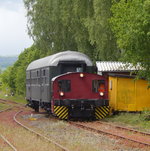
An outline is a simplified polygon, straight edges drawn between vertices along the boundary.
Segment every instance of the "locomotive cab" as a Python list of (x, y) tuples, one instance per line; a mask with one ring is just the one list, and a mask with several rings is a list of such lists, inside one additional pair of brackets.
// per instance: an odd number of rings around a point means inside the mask
[(52, 81), (53, 95), (51, 104), (52, 109), (52, 113), (57, 116), (61, 119), (80, 118), (93, 118), (100, 119), (104, 117), (108, 114), (109, 111), (108, 106), (108, 93), (107, 89), (108, 87), (107, 80), (103, 77), (95, 74), (87, 73), (79, 72), (81, 73), (69, 73), (53, 78)]

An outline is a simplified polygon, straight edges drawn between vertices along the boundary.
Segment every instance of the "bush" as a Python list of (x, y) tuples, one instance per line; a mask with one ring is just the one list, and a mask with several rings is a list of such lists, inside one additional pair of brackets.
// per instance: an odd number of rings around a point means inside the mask
[(146, 110), (142, 112), (140, 118), (141, 120), (146, 121), (150, 121), (150, 110)]

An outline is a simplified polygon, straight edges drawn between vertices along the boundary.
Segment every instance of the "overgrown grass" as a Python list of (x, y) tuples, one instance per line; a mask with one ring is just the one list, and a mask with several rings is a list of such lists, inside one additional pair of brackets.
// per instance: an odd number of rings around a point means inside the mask
[(8, 105), (0, 103), (0, 111), (5, 109), (8, 108)]
[[(60, 149), (56, 148), (55, 147), (53, 144), (49, 143), (43, 139), (42, 139), (38, 137), (32, 133), (20, 127), (15, 127), (14, 129), (14, 125), (12, 126), (11, 126), (6, 123), (0, 123), (0, 131), (1, 131), (3, 136), (7, 138), (14, 146), (16, 146), (19, 151), (60, 151)], [(3, 145), (2, 147), (2, 151), (9, 151), (5, 148), (7, 147)]]
[(14, 101), (18, 103), (21, 103), (26, 104), (26, 101), (24, 97), (22, 96), (14, 95), (16, 96), (11, 96), (2, 91), (0, 91), (0, 97), (1, 99), (5, 99)]
[(150, 116), (150, 111), (145, 111), (141, 113), (121, 113), (117, 115), (114, 115), (110, 117), (105, 118), (104, 120), (107, 121), (117, 123), (123, 125), (133, 126), (138, 129), (143, 130), (143, 129), (147, 131), (150, 131), (150, 119), (147, 118)]

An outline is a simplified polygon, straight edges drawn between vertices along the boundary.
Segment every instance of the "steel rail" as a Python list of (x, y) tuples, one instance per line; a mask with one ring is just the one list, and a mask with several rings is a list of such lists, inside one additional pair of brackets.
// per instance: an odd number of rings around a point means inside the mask
[[(0, 97), (0, 101), (3, 101), (3, 103), (8, 104), (8, 102), (14, 104), (23, 105), (25, 104), (14, 102), (14, 101), (2, 99)], [(4, 112), (8, 110), (11, 110), (14, 106), (9, 104), (9, 107), (3, 110), (0, 110), (0, 113)]]
[(2, 135), (0, 135), (0, 137), (11, 147), (14, 151), (18, 151), (17, 150), (6, 138)]
[(56, 142), (48, 138), (33, 130), (24, 125), (16, 119), (17, 116), (22, 112), (24, 112), (22, 110), (18, 112), (14, 115), (14, 121), (19, 125), (29, 131), (44, 139), (58, 147), (63, 151), (69, 151), (69, 150)]
[(7, 108), (3, 110), (0, 111), (0, 113), (4, 112), (8, 110), (10, 110), (14, 107), (10, 107), (8, 108)]
[[(14, 151), (18, 151), (17, 150), (4, 136), (0, 134), (0, 137), (11, 147)], [(9, 107), (5, 109), (0, 111), (0, 113), (7, 111), (12, 109), (14, 107), (11, 105), (9, 105)], [(0, 99), (0, 101), (4, 101), (6, 100)], [(6, 102), (5, 101), (5, 103), (6, 103)]]
[(26, 107), (26, 104), (21, 103), (10, 100), (1, 99), (0, 97), (0, 101), (3, 101), (4, 103), (8, 103), (6, 102), (13, 104), (24, 106)]
[(143, 135), (150, 136), (150, 133), (148, 133), (136, 130), (129, 128), (116, 125), (105, 122), (101, 122), (99, 121), (96, 123), (104, 124), (108, 124), (106, 125), (112, 126), (116, 128), (128, 131), (136, 133)]
[(79, 123), (69, 122), (70, 124), (81, 128), (95, 132), (101, 134), (113, 136), (118, 138), (130, 141), (136, 143), (144, 145), (150, 147), (150, 143), (147, 143), (132, 139), (128, 138), (124, 136), (119, 135), (111, 133), (112, 132), (107, 132), (102, 130), (98, 130), (94, 128), (91, 128), (91, 127), (80, 124)]
[(22, 104), (20, 103), (14, 102), (16, 101), (2, 99), (0, 98), (1, 101), (6, 102), (10, 102), (14, 104)]
[[(0, 113), (4, 112), (8, 110), (10, 110), (14, 107), (11, 105), (9, 105), (9, 107), (5, 109), (1, 110), (0, 109)], [(0, 101), (4, 101), (5, 100), (0, 99)], [(3, 102), (5, 103), (7, 102)]]

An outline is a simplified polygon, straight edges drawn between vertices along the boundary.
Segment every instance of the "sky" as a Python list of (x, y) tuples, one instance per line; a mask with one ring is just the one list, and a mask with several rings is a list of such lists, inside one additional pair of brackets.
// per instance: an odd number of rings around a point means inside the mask
[(4, 56), (19, 55), (22, 51), (23, 53), (24, 49), (30, 47), (33, 43), (32, 39), (28, 36), (27, 31), (27, 24), (26, 11), (24, 7), (23, 0), (0, 0), (0, 56)]

